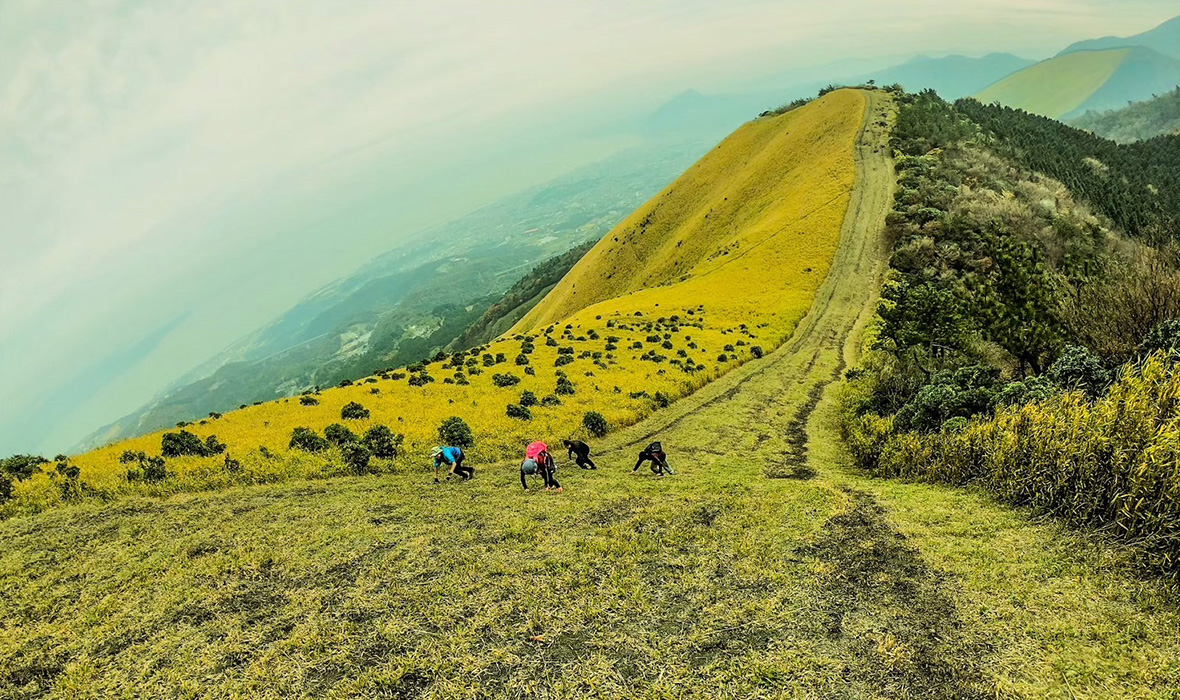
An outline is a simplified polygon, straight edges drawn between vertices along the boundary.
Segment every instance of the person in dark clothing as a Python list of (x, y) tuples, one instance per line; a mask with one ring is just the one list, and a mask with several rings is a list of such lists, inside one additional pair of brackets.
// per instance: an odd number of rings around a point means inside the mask
[(523, 489), (528, 490), (526, 475), (540, 474), (547, 490), (562, 492), (562, 488), (555, 477), (556, 466), (552, 456), (545, 450), (532, 457), (527, 457), (522, 463), (520, 477)]
[(449, 480), (452, 474), (458, 474), (464, 481), (473, 478), (475, 468), (463, 466), (465, 455), (460, 447), (436, 447), (433, 451), (435, 475), (434, 482), (439, 483), (438, 471), (445, 463), (451, 466), (445, 479)]
[(597, 468), (595, 463), (589, 457), (591, 451), (589, 445), (581, 441), (573, 440), (563, 440), (564, 445), (567, 449), (569, 458), (575, 461), (578, 466), (584, 469), (593, 470)]
[(652, 443), (639, 453), (638, 459), (633, 469), (634, 474), (644, 462), (651, 461), (651, 470), (662, 478), (666, 474), (674, 474), (674, 472), (668, 464), (665, 453), (660, 442), (658, 441)]

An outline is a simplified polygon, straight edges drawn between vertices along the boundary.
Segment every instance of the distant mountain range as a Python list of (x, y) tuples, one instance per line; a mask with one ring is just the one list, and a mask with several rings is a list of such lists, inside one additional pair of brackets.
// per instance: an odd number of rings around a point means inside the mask
[(1133, 102), (1146, 100), (1168, 92), (1180, 84), (1180, 16), (1149, 31), (1129, 37), (1108, 37), (1074, 43), (1052, 58), (1007, 75), (974, 95), (984, 103), (996, 102), (1052, 118), (1071, 120), (1089, 111), (1104, 111), (1122, 108)]
[(1080, 51), (1131, 47), (1135, 46), (1148, 48), (1168, 57), (1180, 59), (1180, 15), (1167, 21), (1153, 29), (1130, 37), (1115, 37), (1111, 36), (1077, 42), (1064, 49), (1059, 55)]

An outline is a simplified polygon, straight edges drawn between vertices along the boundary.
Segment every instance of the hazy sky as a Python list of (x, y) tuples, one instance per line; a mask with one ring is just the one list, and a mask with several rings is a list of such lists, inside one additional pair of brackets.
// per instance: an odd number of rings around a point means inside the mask
[(1008, 51), (1041, 58), (1080, 38), (1142, 32), (1178, 12), (1175, 0), (1023, 0), (836, 2), (742, 0), (428, 1), (176, 0), (3, 0), (0, 4), (0, 453), (62, 450), (89, 431), (134, 409), (173, 379), (331, 280), (343, 275), (424, 225), (450, 219), (490, 200), (606, 155), (628, 143), (619, 125), (689, 87), (706, 92), (741, 90), (800, 67), (919, 53)]

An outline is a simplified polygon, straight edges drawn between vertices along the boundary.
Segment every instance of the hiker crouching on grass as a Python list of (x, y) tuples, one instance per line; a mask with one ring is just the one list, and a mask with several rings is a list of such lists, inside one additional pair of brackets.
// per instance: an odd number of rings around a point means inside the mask
[(673, 475), (675, 473), (667, 463), (666, 455), (663, 450), (660, 442), (657, 441), (652, 443), (640, 452), (632, 473), (636, 473), (640, 466), (646, 461), (651, 461), (651, 470), (661, 478), (666, 474)]
[(542, 477), (545, 485), (545, 489), (559, 492), (563, 490), (554, 475), (556, 468), (555, 462), (549, 453), (546, 444), (542, 442), (533, 442), (526, 449), (526, 456), (521, 466), (521, 481), (523, 489), (528, 490), (526, 475), (539, 473)]
[(597, 469), (596, 464), (589, 458), (590, 448), (585, 442), (574, 440), (564, 440), (563, 443), (567, 450), (569, 458), (575, 461), (576, 464), (583, 469), (588, 469), (592, 470)]
[(465, 456), (461, 448), (449, 446), (447, 447), (435, 447), (433, 451), (435, 476), (434, 482), (439, 483), (438, 473), (443, 464), (450, 464), (450, 469), (446, 478), (448, 482), (452, 474), (458, 474), (464, 481), (472, 479), (475, 468), (462, 466)]

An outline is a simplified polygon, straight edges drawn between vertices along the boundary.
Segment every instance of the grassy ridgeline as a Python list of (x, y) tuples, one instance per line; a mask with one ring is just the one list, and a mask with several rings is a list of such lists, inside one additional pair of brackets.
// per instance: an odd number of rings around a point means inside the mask
[[(386, 373), (320, 393), (305, 405), (298, 396), (249, 407), (186, 426), (203, 441), (213, 435), (227, 446), (227, 455), (167, 459), (168, 477), (152, 484), (127, 478), (137, 467), (119, 460), (126, 451), (160, 454), (162, 433), (148, 434), (71, 458), (80, 473), (76, 483), (44, 472), (16, 483), (13, 499), (0, 506), (0, 515), (34, 512), (79, 497), (110, 498), (131, 493), (152, 495), (354, 473), (336, 447), (316, 454), (288, 448), (294, 430), (303, 426), (318, 432), (341, 421), (357, 434), (381, 424), (404, 436), (404, 449), (395, 460), (371, 460), (369, 471), (398, 474), (424, 469), (440, 423), (454, 415), (469, 423), (476, 439), (470, 462), (484, 463), (516, 457), (531, 440), (586, 436), (582, 421), (588, 411), (599, 411), (614, 428), (630, 425), (784, 342), (807, 311), (831, 264), (853, 188), (856, 144), (868, 100), (863, 92), (841, 89), (785, 115), (756, 120), (738, 129), (651, 202), (605, 237), (513, 332), (485, 346), (401, 373)], [(540, 400), (523, 420), (508, 414), (527, 390)], [(361, 419), (343, 420), (342, 409), (354, 401), (368, 410)], [(634, 230), (636, 220), (656, 210), (660, 211), (648, 233)]]

